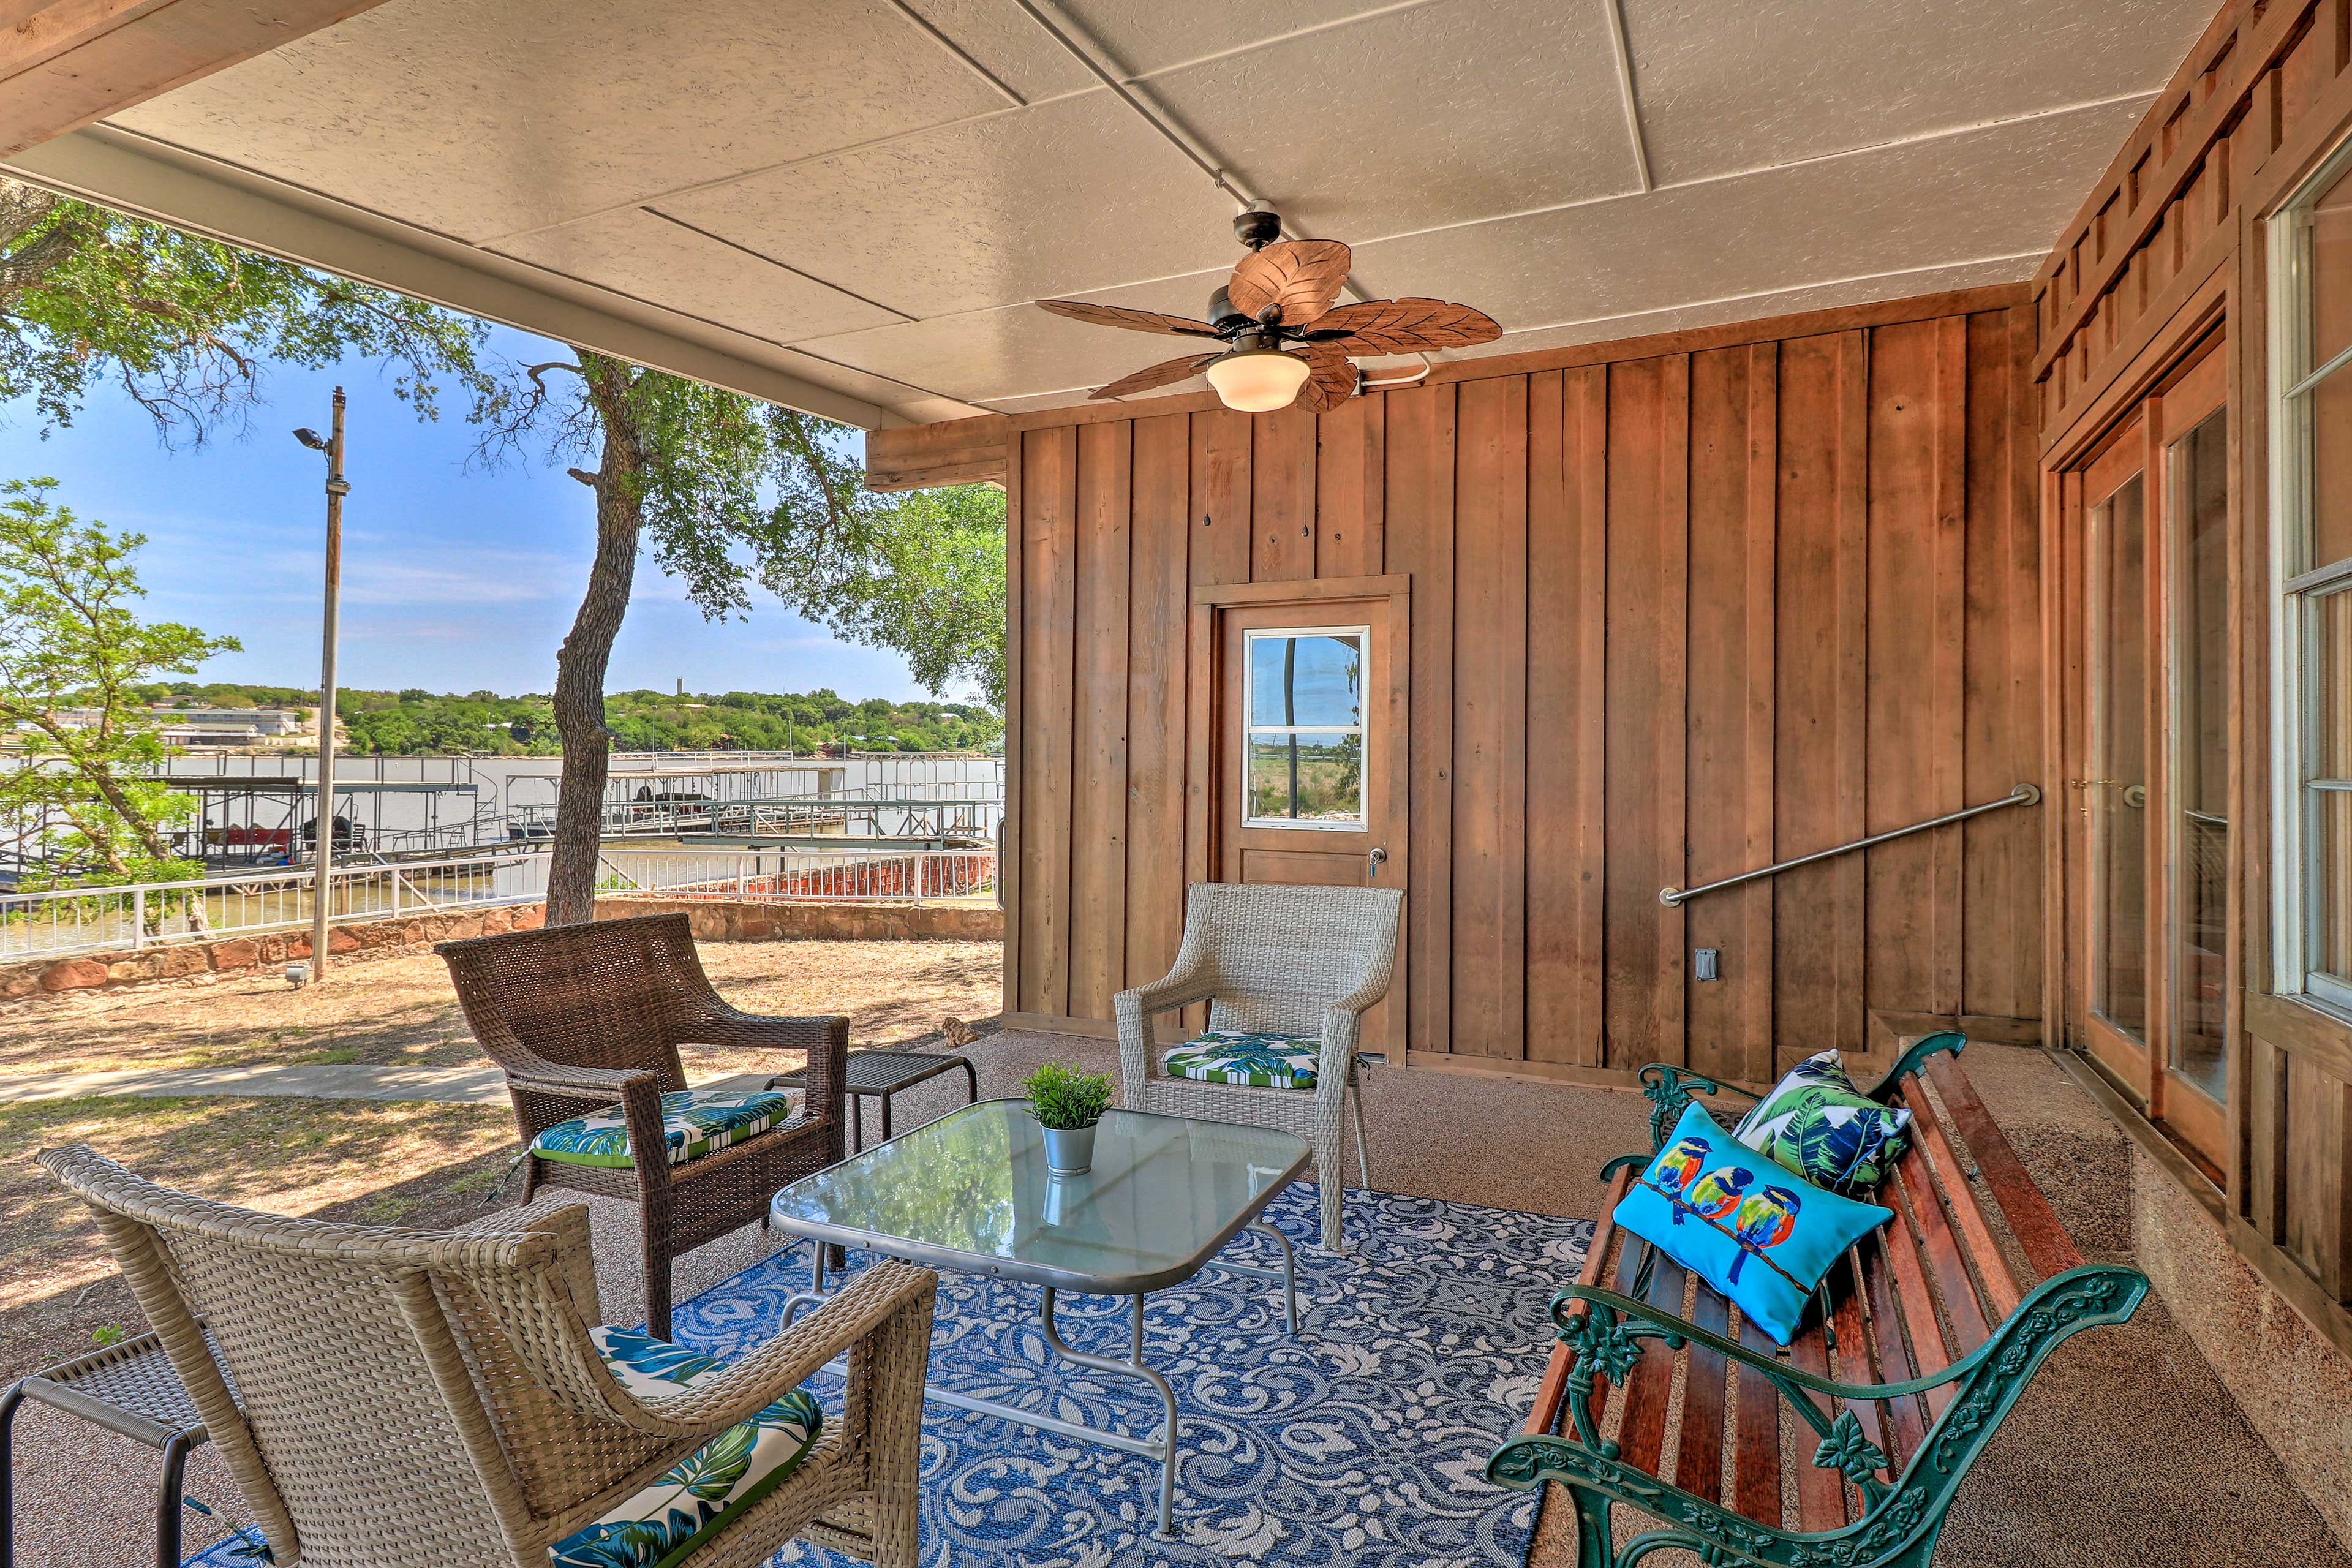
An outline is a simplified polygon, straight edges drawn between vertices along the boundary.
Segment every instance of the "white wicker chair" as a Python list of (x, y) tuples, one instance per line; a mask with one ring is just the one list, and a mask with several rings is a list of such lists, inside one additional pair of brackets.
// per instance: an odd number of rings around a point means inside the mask
[[(1343, 1125), (1352, 1107), (1361, 1183), (1370, 1185), (1357, 1081), (1360, 1016), (1386, 995), (1391, 978), (1402, 893), (1395, 890), (1318, 886), (1249, 886), (1202, 883), (1188, 888), (1185, 928), (1174, 966), (1166, 978), (1118, 994), (1113, 1002), (1121, 1050), (1122, 1103), (1129, 1109), (1270, 1126), (1299, 1133), (1313, 1148), (1320, 1198), (1321, 1244), (1332, 1251), (1341, 1247)], [(1208, 1001), (1210, 1029), (1276, 1034), (1319, 1042), (1314, 1088), (1250, 1087), (1171, 1077), (1161, 1069), (1168, 1047), (1154, 1047), (1150, 1036), (1154, 1016)]]
[(53, 1178), (85, 1199), (278, 1563), (287, 1568), (549, 1568), (551, 1547), (630, 1502), (714, 1438), (761, 1413), (842, 1352), (848, 1352), (847, 1400), (779, 1485), (719, 1518), (690, 1558), (696, 1568), (757, 1568), (796, 1535), (890, 1568), (916, 1568), (919, 1446), (936, 1276), (903, 1263), (880, 1262), (794, 1327), (725, 1366), (646, 1387), (620, 1382), (591, 1336), (598, 1310), (585, 1207), (542, 1199), (446, 1233), (403, 1231), (260, 1215), (162, 1188), (78, 1145), (40, 1156)]

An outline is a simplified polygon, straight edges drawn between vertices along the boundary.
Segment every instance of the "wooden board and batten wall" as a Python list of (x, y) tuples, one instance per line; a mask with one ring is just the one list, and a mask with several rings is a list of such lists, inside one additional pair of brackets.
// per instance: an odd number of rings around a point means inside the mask
[[(2053, 583), (2049, 710), (2055, 775), (2086, 771), (2082, 706), (2082, 479), (2130, 418), (2218, 338), (2227, 404), (2231, 571), (2226, 1019), (2230, 1090), (2218, 1158), (2207, 1159), (2164, 1122), (2161, 1074), (2101, 1071), (2090, 1080), (2152, 1155), (2221, 1223), (2237, 1252), (2343, 1351), (2352, 1352), (2352, 1022), (2301, 995), (2283, 994), (2273, 955), (2274, 879), (2271, 428), (2269, 221), (2352, 136), (2352, 5), (2346, 0), (2231, 0), (2220, 11), (2070, 223), (2032, 282), (2036, 340), (2032, 363)], [(2065, 975), (2078, 967), (2085, 850), (2064, 812), (2050, 814), (2052, 1009), (2068, 1043), (2079, 1045), (2085, 1001)]]
[[(1203, 674), (1187, 633), (1193, 605), (1213, 585), (1389, 577), (1411, 585), (1406, 810), (1408, 1046), (1412, 1062), (1617, 1084), (1656, 1059), (1754, 1084), (1832, 1045), (1889, 1061), (1896, 1037), (1958, 1022), (1981, 1037), (2038, 1039), (2042, 993), (2041, 832), (2030, 807), (1988, 816), (1668, 909), (1659, 895), (1999, 797), (2041, 774), (2040, 549), (2025, 370), (2033, 329), (2021, 289), (2004, 289), (1442, 367), (1431, 384), (1359, 397), (1328, 413), (1234, 414), (1202, 395), (1017, 415), (1003, 425), (1012, 537), (1007, 1014), (1060, 1027), (1107, 1028), (1116, 991), (1165, 973), (1179, 943), (1184, 883), (1208, 875), (1204, 802), (1186, 788)], [(1720, 979), (1694, 979), (1696, 949), (1718, 950)], [(997, 434), (975, 421), (957, 448)]]

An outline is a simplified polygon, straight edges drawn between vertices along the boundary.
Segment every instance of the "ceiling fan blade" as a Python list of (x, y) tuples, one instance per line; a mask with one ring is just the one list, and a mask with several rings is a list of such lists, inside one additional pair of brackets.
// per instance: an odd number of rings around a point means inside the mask
[(1176, 359), (1140, 370), (1090, 393), (1090, 399), (1118, 398), (1185, 380), (1199, 374), (1222, 354), (1212, 353)]
[(1235, 267), (1226, 292), (1235, 310), (1255, 318), (1269, 305), (1279, 305), (1281, 325), (1297, 327), (1322, 317), (1343, 288), (1352, 261), (1350, 248), (1341, 241), (1276, 241), (1247, 256)]
[(1318, 412), (1328, 410), (1355, 394), (1358, 382), (1357, 366), (1330, 344), (1307, 344), (1303, 352), (1310, 366), (1310, 374), (1293, 406)]
[(1381, 354), (1414, 353), (1476, 345), (1495, 341), (1503, 333), (1497, 322), (1475, 308), (1430, 299), (1410, 298), (1349, 304), (1326, 313), (1316, 322), (1315, 341), (1328, 343), (1348, 353)]
[(1073, 300), (1050, 299), (1034, 301), (1041, 308), (1057, 315), (1087, 323), (1159, 333), (1214, 338), (1217, 333), (1204, 322), (1157, 312)]

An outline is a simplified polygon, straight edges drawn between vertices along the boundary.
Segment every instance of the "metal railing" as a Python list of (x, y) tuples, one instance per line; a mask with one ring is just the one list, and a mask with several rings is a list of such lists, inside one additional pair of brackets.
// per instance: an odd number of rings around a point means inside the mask
[[(645, 851), (608, 847), (600, 858), (599, 893), (751, 901), (983, 902), (996, 898), (998, 858), (993, 850), (801, 849), (754, 851)], [(283, 868), (195, 881), (135, 884), (0, 894), (0, 963), (294, 930), (310, 923), (315, 881), (308, 870)], [(342, 924), (540, 900), (546, 896), (547, 853), (519, 850), (434, 860), (336, 866), (329, 871), (329, 921)]]
[(1675, 908), (1697, 897), (1862, 849), (2015, 805), (2030, 805), (2040, 802), (2042, 793), (2032, 783), (2021, 783), (2005, 797), (1898, 828), (1687, 889), (1667, 887), (1661, 889), (1658, 899), (1667, 908)]

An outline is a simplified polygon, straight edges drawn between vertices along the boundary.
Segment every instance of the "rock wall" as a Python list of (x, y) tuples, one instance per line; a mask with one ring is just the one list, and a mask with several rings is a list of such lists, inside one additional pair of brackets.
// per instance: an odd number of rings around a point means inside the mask
[[(599, 900), (598, 920), (679, 910), (691, 915), (695, 935), (700, 941), (836, 940), (1002, 940), (1003, 913), (993, 906), (736, 902), (731, 900), (617, 898)], [(53, 994), (272, 970), (310, 957), (310, 933), (302, 931), (201, 941), (178, 941), (134, 952), (91, 953), (0, 968), (0, 1003)], [(539, 927), (544, 921), (543, 906), (532, 903), (471, 911), (414, 916), (331, 927), (328, 952), (354, 961), (413, 952), (436, 942)]]

